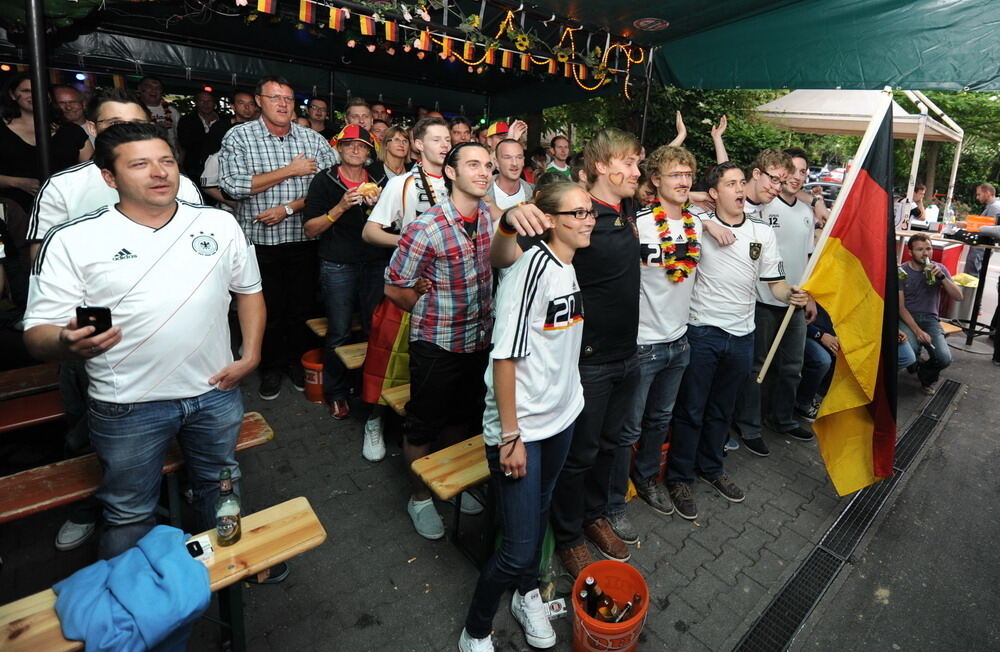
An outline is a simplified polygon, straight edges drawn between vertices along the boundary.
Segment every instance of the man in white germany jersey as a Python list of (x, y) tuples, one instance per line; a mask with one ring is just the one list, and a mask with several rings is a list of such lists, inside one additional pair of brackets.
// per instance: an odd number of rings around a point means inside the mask
[[(25, 341), (32, 354), (42, 360), (85, 359), (91, 381), (89, 411), (91, 440), (104, 472), (97, 494), (103, 505), (106, 524), (100, 547), (101, 558), (111, 558), (132, 546), (152, 528), (166, 449), (176, 435), (192, 479), (198, 530), (213, 527), (220, 472), (229, 468), (235, 481), (240, 475), (234, 452), (244, 412), (238, 383), (258, 365), (265, 315), (260, 276), (253, 247), (229, 213), (177, 200), (179, 168), (163, 129), (154, 125), (125, 123), (108, 128), (97, 138), (95, 160), (107, 184), (118, 190), (119, 201), (50, 230), (32, 269), (28, 308), (25, 315)], [(99, 334), (91, 326), (78, 327), (74, 314), (78, 306), (108, 307), (114, 326)], [(235, 294), (243, 340), (243, 358), (233, 361), (227, 317), (231, 292)]]
[[(41, 187), (35, 199), (29, 221), (27, 238), (32, 244), (31, 249), (32, 259), (36, 257), (41, 242), (53, 227), (107, 205), (113, 205), (119, 200), (118, 191), (104, 183), (100, 170), (92, 160), (71, 167), (49, 177)], [(131, 92), (123, 89), (109, 89), (94, 97), (88, 108), (88, 116), (98, 135), (111, 126), (124, 122), (150, 122), (151, 118), (148, 111)], [(181, 175), (178, 198), (193, 203), (202, 203), (202, 198), (196, 185), (186, 176)]]
[[(787, 310), (787, 305), (773, 296), (766, 282), (758, 282), (755, 312), (755, 349), (752, 373), (737, 403), (734, 421), (747, 451), (759, 456), (769, 456), (769, 450), (761, 432), (764, 422), (775, 432), (802, 441), (810, 441), (814, 434), (797, 423), (794, 411), (796, 394), (801, 375), (806, 335), (806, 325), (815, 315), (815, 305), (794, 311), (763, 387), (757, 383), (756, 379)], [(759, 207), (759, 218), (773, 230), (786, 277), (792, 283), (801, 282), (812, 246), (814, 231), (813, 208), (796, 197), (807, 178), (808, 162), (805, 152), (800, 149), (784, 150), (795, 169), (781, 185), (778, 195), (770, 202)]]
[[(105, 206), (113, 205), (119, 201), (118, 192), (104, 182), (101, 171), (93, 161), (87, 161), (52, 175), (45, 181), (35, 199), (29, 221), (27, 238), (31, 243), (32, 261), (37, 256), (42, 240), (52, 228)], [(60, 395), (68, 427), (65, 449), (67, 455), (73, 457), (90, 452), (86, 402), (88, 380), (83, 360), (65, 360), (60, 363)], [(88, 108), (89, 119), (98, 135), (114, 124), (126, 122), (145, 123), (152, 121), (148, 110), (132, 93), (124, 89), (109, 89), (94, 97)], [(69, 517), (57, 533), (55, 545), (59, 551), (72, 550), (84, 543), (94, 532), (100, 506), (92, 497), (71, 505)], [(185, 176), (181, 174), (178, 199), (200, 204), (202, 199), (197, 186)]]
[(676, 402), (666, 484), (674, 508), (681, 517), (693, 521), (699, 514), (689, 486), (698, 477), (711, 485), (722, 497), (731, 502), (743, 502), (745, 494), (726, 474), (723, 463), (723, 451), (737, 396), (743, 389), (752, 367), (754, 343), (754, 310), (757, 281), (768, 283), (772, 294), (784, 302), (800, 306), (807, 304), (808, 294), (786, 282), (773, 231), (762, 222), (744, 214), (745, 178), (742, 169), (732, 161), (714, 167), (708, 175), (708, 190), (717, 210), (705, 216), (705, 222), (714, 221), (731, 231), (736, 241), (727, 246), (718, 246), (712, 238), (703, 239), (704, 254), (699, 263), (691, 300), (687, 337), (690, 348), (690, 362), (684, 375)]

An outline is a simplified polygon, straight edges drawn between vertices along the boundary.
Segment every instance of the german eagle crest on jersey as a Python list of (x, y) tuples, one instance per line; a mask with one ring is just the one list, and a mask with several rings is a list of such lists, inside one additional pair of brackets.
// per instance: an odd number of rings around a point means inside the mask
[(758, 242), (751, 242), (749, 245), (749, 254), (751, 259), (755, 261), (760, 257), (762, 250), (762, 243)]

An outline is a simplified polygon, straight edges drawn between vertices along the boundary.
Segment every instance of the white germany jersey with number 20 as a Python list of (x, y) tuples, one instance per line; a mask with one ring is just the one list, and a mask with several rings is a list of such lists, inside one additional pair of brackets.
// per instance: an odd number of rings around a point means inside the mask
[(227, 316), (231, 293), (250, 294), (261, 291), (261, 279), (253, 247), (230, 213), (178, 200), (176, 213), (168, 223), (156, 230), (133, 221), (113, 207), (106, 207), (51, 229), (32, 268), (25, 330), (44, 324), (66, 326), (78, 306), (110, 307), (113, 324), (121, 328), (122, 340), (114, 347), (87, 362), (91, 398), (114, 403), (131, 403), (194, 397), (213, 389), (208, 380), (232, 361)]
[(541, 440), (558, 434), (570, 426), (582, 410), (584, 401), (578, 366), (583, 330), (582, 296), (573, 266), (561, 263), (544, 242), (540, 242), (522, 255), (501, 281), (496, 299), (493, 347), (485, 377), (487, 392), (483, 429), (485, 444), (492, 445), (500, 444), (501, 426), (493, 382), (493, 361), (497, 359), (515, 359), (517, 418), (524, 442)]

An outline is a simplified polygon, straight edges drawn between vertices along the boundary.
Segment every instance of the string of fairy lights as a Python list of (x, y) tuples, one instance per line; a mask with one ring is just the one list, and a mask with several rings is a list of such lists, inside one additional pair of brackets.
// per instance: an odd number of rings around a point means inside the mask
[[(299, 0), (298, 22), (302, 28), (314, 24), (339, 32), (357, 29), (361, 36), (346, 38), (348, 47), (362, 45), (372, 54), (380, 48), (394, 56), (398, 47), (405, 53), (415, 52), (420, 59), (435, 53), (442, 59), (464, 63), (471, 73), (483, 73), (492, 66), (529, 72), (540, 68), (552, 75), (560, 74), (573, 80), (582, 90), (595, 91), (621, 77), (625, 98), (632, 99), (630, 90), (632, 66), (645, 62), (648, 55), (643, 47), (627, 42), (612, 41), (610, 34), (605, 36), (603, 45), (590, 47), (593, 34), (578, 26), (561, 24), (558, 42), (552, 45), (525, 26), (527, 14), (523, 6), (507, 10), (495, 28), (487, 30), (484, 24), (485, 1), (479, 13), (459, 14), (456, 6), (437, 0), (420, 0), (410, 4), (388, 0), (352, 2), (350, 7), (323, 0)], [(257, 12), (274, 15), (278, 13), (276, 0), (257, 0)], [(450, 11), (462, 21), (452, 29), (446, 25)], [(432, 22), (431, 10), (442, 10), (443, 24)], [(577, 35), (587, 34), (586, 47), (578, 47)], [(546, 27), (557, 18), (553, 17), (540, 22)], [(321, 19), (320, 12), (327, 12), (327, 20)], [(246, 20), (255, 20), (258, 14), (251, 14)], [(415, 16), (422, 22), (415, 25)]]

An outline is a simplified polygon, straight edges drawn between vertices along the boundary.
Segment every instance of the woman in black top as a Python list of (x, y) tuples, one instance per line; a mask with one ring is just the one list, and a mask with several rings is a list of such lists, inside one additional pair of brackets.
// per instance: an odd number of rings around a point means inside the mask
[[(29, 73), (21, 73), (11, 78), (0, 96), (2, 115), (0, 122), (0, 195), (14, 200), (27, 212), (31, 211), (33, 198), (42, 183), (41, 163), (35, 139), (34, 111)], [(71, 124), (52, 132), (50, 158), (50, 171), (54, 173), (77, 163), (89, 160), (94, 152), (86, 133), (79, 126)]]

